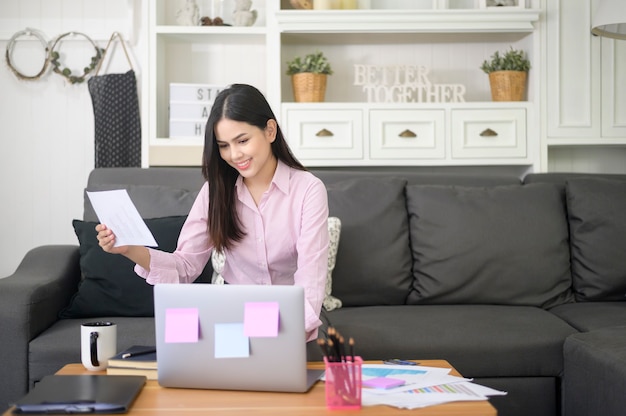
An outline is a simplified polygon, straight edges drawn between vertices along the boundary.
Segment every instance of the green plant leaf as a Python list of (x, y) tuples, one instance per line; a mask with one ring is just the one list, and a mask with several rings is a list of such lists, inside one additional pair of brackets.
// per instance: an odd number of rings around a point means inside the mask
[(308, 72), (311, 73), (317, 73), (331, 75), (333, 71), (329, 62), (322, 52), (318, 51), (307, 55), (303, 58), (298, 56), (287, 62), (287, 69), (286, 74), (291, 75)]
[(522, 71), (527, 72), (531, 69), (531, 64), (524, 51), (520, 50), (516, 50), (511, 47), (502, 55), (497, 51), (491, 56), (490, 60), (485, 60), (479, 68), (488, 74), (495, 71), (511, 70), (512, 71)]

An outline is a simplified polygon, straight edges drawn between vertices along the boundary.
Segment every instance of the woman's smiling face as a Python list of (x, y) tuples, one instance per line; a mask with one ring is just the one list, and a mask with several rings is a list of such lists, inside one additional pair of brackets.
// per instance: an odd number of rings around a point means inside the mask
[(269, 120), (265, 130), (244, 122), (234, 121), (223, 117), (215, 126), (215, 136), (220, 155), (228, 164), (237, 170), (244, 179), (254, 178), (261, 173), (273, 174), (275, 163), (275, 158), (272, 152), (271, 145), (276, 136), (275, 120)]

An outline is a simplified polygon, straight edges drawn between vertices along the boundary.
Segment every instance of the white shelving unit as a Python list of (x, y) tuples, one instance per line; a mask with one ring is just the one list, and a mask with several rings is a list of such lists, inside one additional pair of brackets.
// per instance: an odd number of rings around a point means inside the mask
[(590, 30), (595, 0), (583, 0), (575, 4), (561, 0), (555, 0), (549, 4), (547, 57), (548, 61), (547, 86), (547, 95), (549, 115), (548, 122), (548, 145), (555, 146), (588, 145), (597, 146), (626, 145), (626, 74), (623, 69), (626, 64), (626, 42), (591, 35)]
[[(255, 0), (252, 5), (264, 15), (263, 26), (241, 27), (202, 27), (176, 26), (174, 16), (180, 4), (177, 0), (156, 0), (149, 13), (148, 34), (150, 55), (149, 82), (149, 165), (200, 165), (203, 139), (170, 139), (168, 129), (168, 87), (171, 82), (221, 84), (240, 82), (254, 84), (266, 94), (297, 157), (307, 166), (456, 165), (526, 165), (535, 170), (541, 170), (541, 145), (539, 123), (536, 117), (539, 105), (538, 70), (529, 75), (528, 101), (513, 103), (495, 103), (491, 101), (487, 76), (478, 67), (497, 50), (504, 51), (511, 46), (527, 51), (532, 62), (539, 62), (541, 7), (478, 8), (479, 1), (427, 0), (401, 3), (404, 8), (397, 8), (396, 2), (371, 2), (374, 8), (388, 3), (395, 9), (343, 10), (292, 10), (284, 0)], [(354, 85), (354, 65), (408, 65), (428, 68), (428, 80), (435, 84), (462, 84), (465, 88), (464, 102), (389, 103), (370, 101), (361, 87)], [(290, 78), (285, 75), (286, 60), (321, 49), (331, 62), (334, 72), (329, 78), (325, 103), (294, 103)], [(315, 136), (323, 128), (333, 132), (333, 136)], [(405, 130), (411, 131), (416, 137), (395, 137)]]
[(626, 41), (597, 37), (590, 32), (592, 18), (597, 6), (597, 0), (583, 0), (576, 2), (553, 0), (546, 3), (546, 74), (544, 78), (545, 110), (542, 120), (547, 158), (546, 169), (552, 171), (619, 173), (626, 173), (626, 71)]

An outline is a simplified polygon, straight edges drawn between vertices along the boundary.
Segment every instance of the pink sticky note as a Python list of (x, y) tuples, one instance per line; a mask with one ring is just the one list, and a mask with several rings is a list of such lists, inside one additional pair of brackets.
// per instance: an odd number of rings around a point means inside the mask
[(392, 378), (384, 377), (377, 377), (375, 378), (361, 381), (364, 387), (368, 387), (380, 389), (387, 389), (396, 387), (401, 386), (405, 384), (404, 380)]
[(244, 334), (249, 337), (277, 337), (279, 326), (279, 306), (278, 302), (245, 302), (244, 319)]
[(198, 342), (199, 332), (199, 323), (198, 308), (172, 308), (166, 309), (165, 324), (165, 343), (193, 343)]

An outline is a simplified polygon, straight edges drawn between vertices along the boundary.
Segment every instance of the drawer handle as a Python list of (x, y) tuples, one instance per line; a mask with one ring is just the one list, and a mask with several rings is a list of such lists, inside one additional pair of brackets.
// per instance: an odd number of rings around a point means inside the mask
[(498, 133), (493, 130), (489, 128), (486, 129), (480, 133), (480, 136), (485, 137), (491, 137), (498, 136)]
[(330, 131), (324, 128), (325, 129), (323, 129), (316, 133), (316, 136), (321, 137), (331, 137), (335, 135)]
[(399, 136), (399, 137), (406, 138), (413, 138), (417, 137), (417, 134), (408, 129), (406, 129), (400, 133)]

